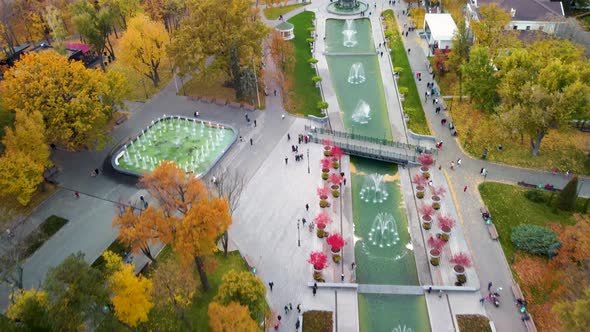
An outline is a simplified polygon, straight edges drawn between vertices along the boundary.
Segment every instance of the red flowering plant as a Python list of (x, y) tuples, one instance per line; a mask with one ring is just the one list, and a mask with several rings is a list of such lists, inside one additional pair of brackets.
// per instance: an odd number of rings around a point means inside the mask
[(427, 243), (430, 248), (434, 250), (436, 250), (440, 253), (442, 249), (446, 244), (447, 242), (437, 237), (430, 235), (428, 239), (427, 238)]
[(424, 186), (427, 184), (428, 180), (423, 174), (415, 174), (412, 178), (412, 183), (413, 183), (420, 186)]
[(451, 216), (445, 215), (439, 215), (437, 219), (439, 224), (439, 226), (441, 229), (442, 230), (448, 229), (449, 232), (455, 225), (455, 220)]
[(321, 166), (323, 171), (324, 170), (329, 171), (330, 167), (331, 167), (332, 161), (328, 158), (324, 158), (320, 160)]
[(339, 147), (335, 145), (331, 148), (331, 154), (333, 158), (333, 160), (337, 161), (338, 160), (342, 157), (343, 153), (342, 149)]
[(315, 252), (312, 252), (309, 257), (308, 262), (313, 265), (314, 269), (319, 270), (321, 270), (327, 267), (327, 257), (323, 252), (319, 251)]
[(342, 183), (343, 179), (343, 177), (339, 174), (335, 173), (331, 173), (333, 174), (330, 174), (328, 181), (334, 185), (339, 185)]
[(431, 166), (433, 164), (434, 160), (431, 154), (425, 153), (423, 153), (418, 156), (418, 160), (422, 166), (427, 167)]
[(320, 143), (326, 147), (331, 147), (333, 144), (332, 140), (328, 139), (322, 139)]
[(324, 200), (327, 199), (328, 195), (330, 194), (331, 190), (328, 186), (322, 186), (317, 188), (317, 193), (320, 198), (320, 199)]
[(314, 219), (314, 223), (317, 225), (318, 229), (325, 229), (327, 225), (331, 223), (332, 221), (327, 212), (320, 212)]
[(432, 216), (435, 212), (434, 207), (433, 209), (432, 205), (427, 204), (423, 204), (419, 209), (419, 213), (423, 215), (421, 216), (427, 217), (424, 219), (429, 220), (430, 220)]
[(435, 196), (444, 197), (445, 193), (446, 193), (446, 189), (442, 186), (437, 187), (433, 186), (432, 186), (430, 190), (431, 190), (432, 195)]
[(334, 233), (330, 235), (329, 235), (326, 240), (327, 243), (330, 247), (332, 252), (337, 252), (341, 250), (346, 244), (346, 242), (339, 233)]
[(468, 254), (464, 252), (459, 252), (461, 253), (456, 254), (451, 257), (450, 262), (456, 265), (460, 265), (466, 268), (472, 267), (472, 263), (470, 258)]

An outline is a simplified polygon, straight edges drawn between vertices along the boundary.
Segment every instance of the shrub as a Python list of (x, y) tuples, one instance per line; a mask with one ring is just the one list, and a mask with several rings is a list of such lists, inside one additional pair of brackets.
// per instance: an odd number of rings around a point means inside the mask
[(343, 152), (341, 148), (335, 145), (331, 147), (331, 154), (334, 158), (334, 161), (336, 161), (343, 156)]
[(524, 195), (527, 199), (533, 202), (538, 203), (545, 203), (546, 199), (542, 191), (537, 189), (532, 189), (534, 190), (527, 190)]
[(429, 172), (424, 172), (423, 175), (426, 180), (430, 179), (431, 175)]
[(329, 179), (328, 179), (330, 183), (331, 183), (334, 185), (339, 185), (342, 183), (343, 179), (343, 178), (340, 174), (336, 173), (332, 173), (331, 175), (330, 173)]
[(319, 205), (321, 208), (325, 208), (329, 206), (329, 203), (325, 200), (320, 200)]
[(323, 186), (317, 188), (316, 192), (319, 197), (324, 197), (330, 194), (330, 189), (327, 185), (323, 185)]
[(511, 240), (516, 248), (535, 255), (545, 255), (551, 257), (555, 255), (557, 250), (561, 245), (555, 233), (549, 229), (537, 225), (523, 224), (512, 228)]
[(326, 236), (326, 233), (324, 229), (317, 228), (316, 233), (317, 237), (321, 239), (322, 238)]
[(430, 261), (433, 266), (438, 266), (440, 263), (440, 258), (438, 257), (431, 257)]
[(416, 197), (420, 199), (424, 198), (424, 192), (417, 192), (416, 195)]
[(334, 263), (340, 263), (342, 258), (341, 257), (340, 255), (332, 255), (332, 259)]
[(328, 157), (331, 156), (331, 152), (328, 150), (326, 150), (323, 152), (324, 156)]
[[(308, 63), (313, 64), (319, 63), (317, 62), (320, 60), (313, 58), (309, 58), (308, 61)], [(312, 37), (311, 39), (313, 39)]]
[(394, 67), (394, 72), (400, 74), (403, 72), (403, 67)]
[(322, 80), (321, 76), (316, 76), (318, 75), (314, 76), (313, 75), (312, 80), (314, 83), (321, 82)]
[(399, 87), (399, 93), (403, 95), (407, 94), (409, 90), (407, 87)]
[(422, 226), (425, 230), (430, 230), (432, 227), (432, 223), (428, 223), (424, 222), (423, 221)]
[(455, 225), (455, 220), (451, 216), (445, 215), (439, 215), (437, 219), (439, 224), (439, 227), (442, 229), (446, 227), (450, 229), (452, 229)]
[(574, 176), (567, 184), (559, 194), (557, 198), (556, 204), (556, 208), (565, 211), (573, 211), (575, 207), (577, 195), (578, 181), (578, 177)]
[(327, 260), (327, 256), (324, 253), (320, 251), (315, 251), (317, 252), (312, 252), (309, 257), (308, 262), (313, 265), (314, 269), (319, 270), (321, 270), (328, 266)]
[(310, 32), (315, 31), (315, 27), (309, 27), (306, 29)]
[(431, 205), (425, 204), (424, 204), (420, 206), (419, 211), (423, 216), (432, 216), (435, 212)]
[(412, 178), (412, 183), (417, 184), (415, 185), (425, 186), (427, 182), (427, 180), (424, 176), (424, 174), (415, 174)]
[(427, 242), (428, 246), (432, 249), (438, 250), (440, 252), (442, 249), (446, 244), (446, 242), (441, 239), (437, 237), (433, 237), (431, 234), (427, 240)]
[(435, 210), (439, 210), (441, 206), (440, 207), (440, 203), (436, 202), (438, 203), (433, 203), (432, 206)]
[(470, 258), (468, 254), (463, 252), (461, 252), (451, 257), (450, 262), (454, 264), (464, 266), (462, 267), (468, 268), (472, 266), (472, 263)]
[(332, 163), (332, 167), (335, 169), (338, 169), (339, 167), (339, 162), (335, 161)]
[(327, 226), (326, 225), (331, 223), (332, 221), (327, 212), (321, 212), (314, 218), (314, 222), (317, 226), (318, 228), (323, 229)]
[(330, 247), (332, 251), (336, 252), (342, 249), (346, 244), (346, 242), (339, 233), (334, 233), (329, 236), (326, 240), (326, 242)]
[(327, 109), (329, 106), (330, 105), (326, 102), (324, 101), (319, 101), (317, 104), (317, 108), (320, 109)]
[(315, 40), (315, 38), (311, 37), (309, 38), (308, 38), (305, 40), (309, 43), (313, 43)]
[(333, 197), (338, 198), (340, 194), (338, 190), (332, 190), (332, 193)]
[(434, 160), (431, 154), (425, 153), (423, 153), (417, 158), (421, 165), (425, 167), (428, 167), (432, 165), (434, 161)]

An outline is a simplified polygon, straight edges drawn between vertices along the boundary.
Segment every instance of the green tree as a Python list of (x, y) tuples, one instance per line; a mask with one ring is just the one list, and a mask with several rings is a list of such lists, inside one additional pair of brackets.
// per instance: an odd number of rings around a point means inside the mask
[(224, 305), (234, 302), (247, 306), (250, 311), (252, 319), (259, 321), (265, 316), (265, 299), (266, 289), (261, 279), (248, 271), (243, 271), (239, 272), (231, 271), (223, 276), (222, 283), (214, 300)]
[(461, 74), (465, 81), (465, 92), (469, 95), (474, 106), (478, 109), (488, 112), (493, 112), (499, 101), (498, 92), (498, 80), (496, 76), (496, 69), (492, 63), (489, 51), (483, 47), (476, 46), (472, 48), (471, 47), (469, 61), (461, 67)]
[(98, 323), (103, 316), (102, 310), (104, 305), (109, 303), (109, 291), (102, 274), (99, 270), (92, 268), (84, 259), (84, 253), (79, 252), (69, 256), (59, 265), (48, 270), (43, 288), (47, 293), (50, 304), (50, 312), (53, 322), (54, 331), (62, 331), (66, 332), (84, 330), (88, 322)]
[(51, 31), (51, 35), (53, 40), (53, 46), (56, 51), (64, 56), (66, 53), (63, 43), (66, 38), (67, 34), (61, 11), (56, 7), (52, 5), (48, 5), (45, 9), (43, 16), (46, 23), (48, 27)]
[(110, 41), (109, 36), (113, 29), (114, 17), (112, 10), (108, 7), (103, 7), (95, 8), (90, 2), (82, 0), (77, 0), (72, 6), (73, 20), (76, 27), (82, 38), (91, 45), (99, 55), (101, 67), (105, 71), (103, 55), (104, 51), (108, 52), (112, 60), (116, 59), (113, 47)]
[(463, 74), (461, 68), (469, 59), (469, 56), (472, 43), (465, 21), (466, 20), (460, 20), (457, 25), (457, 29), (454, 34), (452, 41), (452, 47), (446, 62), (450, 70), (456, 74), (459, 80), (459, 95), (461, 100), (463, 92), (462, 93)]
[(590, 288), (586, 288), (581, 296), (577, 299), (573, 301), (563, 301), (558, 303), (553, 306), (552, 310), (558, 314), (565, 326), (564, 325), (565, 330), (572, 331), (582, 331), (587, 329), (590, 324)]
[(140, 7), (139, 0), (99, 0), (98, 2), (101, 7), (108, 7), (112, 12), (114, 16), (120, 20), (121, 25), (125, 30), (127, 27), (127, 19), (136, 15)]
[[(241, 73), (241, 71), (232, 70), (231, 51), (235, 47), (240, 68), (251, 66), (254, 58), (254, 63), (260, 63), (262, 52), (262, 42), (270, 30), (262, 22), (259, 17), (259, 13), (250, 0), (187, 0), (187, 14), (181, 22), (179, 29), (175, 32), (169, 50), (174, 62), (182, 74), (191, 73), (195, 75), (205, 75), (209, 72), (215, 71), (224, 73), (230, 81), (235, 83), (235, 75)], [(206, 59), (213, 58), (212, 64), (206, 64)]]
[(575, 207), (576, 203), (578, 184), (578, 177), (574, 176), (567, 184), (559, 194), (556, 203), (556, 207), (561, 210), (568, 211), (573, 211)]

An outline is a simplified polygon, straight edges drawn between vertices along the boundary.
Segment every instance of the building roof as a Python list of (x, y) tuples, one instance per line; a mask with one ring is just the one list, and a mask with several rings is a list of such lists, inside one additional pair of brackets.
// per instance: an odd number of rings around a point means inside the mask
[(425, 24), (427, 24), (431, 32), (432, 38), (435, 40), (452, 40), (457, 27), (451, 15), (449, 14), (425, 14)]
[(488, 5), (492, 3), (497, 3), (502, 8), (510, 13), (514, 9), (512, 20), (515, 21), (544, 21), (553, 16), (564, 17), (564, 11), (561, 1), (537, 0), (477, 0), (477, 6)]
[(276, 26), (275, 28), (280, 31), (289, 31), (294, 29), (294, 25), (285, 21)]

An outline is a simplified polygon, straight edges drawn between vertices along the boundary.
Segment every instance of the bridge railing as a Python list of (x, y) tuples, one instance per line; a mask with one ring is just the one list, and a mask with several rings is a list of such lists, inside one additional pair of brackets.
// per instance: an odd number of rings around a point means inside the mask
[[(378, 148), (374, 148), (352, 144), (345, 142), (338, 145), (345, 153), (352, 155), (385, 161), (393, 162), (406, 165), (411, 164), (418, 165), (417, 156), (415, 153), (411, 153), (407, 154), (389, 151), (382, 149)], [(316, 143), (320, 143), (321, 139), (315, 136), (311, 136), (311, 141)]]
[(389, 146), (401, 149), (410, 150), (419, 153), (423, 152), (435, 155), (439, 154), (437, 149), (430, 148), (423, 146), (394, 141), (392, 140), (373, 137), (346, 132), (332, 130), (324, 128), (316, 127), (312, 127), (306, 124), (305, 129), (307, 131), (324, 135), (328, 135), (340, 138), (362, 141), (370, 143), (382, 145)]

